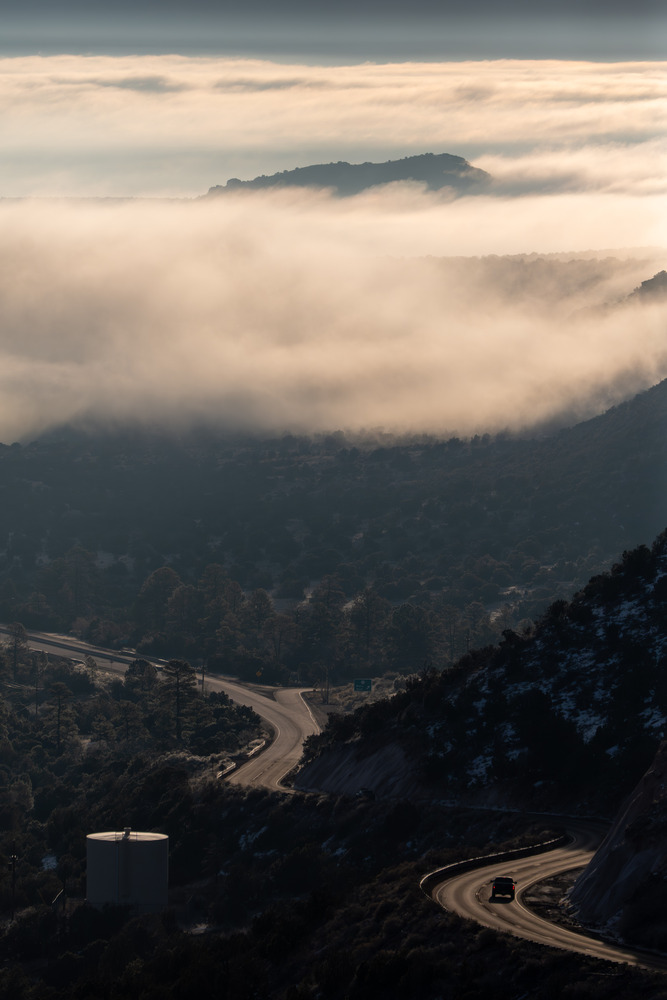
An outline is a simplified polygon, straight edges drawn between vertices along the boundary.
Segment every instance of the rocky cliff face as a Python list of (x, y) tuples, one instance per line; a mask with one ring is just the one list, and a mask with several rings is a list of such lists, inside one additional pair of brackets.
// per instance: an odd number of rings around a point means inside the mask
[(609, 834), (572, 890), (571, 901), (583, 922), (615, 931), (627, 939), (653, 947), (667, 948), (667, 926), (664, 915), (664, 896), (667, 891), (667, 741), (663, 741), (653, 763), (622, 807)]
[(361, 789), (368, 789), (380, 797), (410, 798), (416, 793), (418, 785), (414, 764), (398, 744), (383, 746), (370, 753), (363, 753), (363, 746), (358, 743), (346, 744), (307, 764), (299, 773), (294, 786), (303, 790), (316, 790), (338, 795), (353, 795)]

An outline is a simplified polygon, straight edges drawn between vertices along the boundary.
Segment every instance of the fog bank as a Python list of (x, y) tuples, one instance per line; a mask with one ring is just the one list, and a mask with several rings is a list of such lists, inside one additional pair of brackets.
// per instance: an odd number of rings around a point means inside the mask
[(2, 196), (196, 196), (234, 176), (242, 179), (317, 162), (383, 160), (424, 152), (450, 152), (501, 175), (503, 184), (520, 190), (612, 190), (633, 194), (665, 189), (665, 63), (652, 62), (593, 63), (535, 59), (392, 63), (328, 66), (234, 58), (189, 58), (178, 56), (65, 56), (0, 58), (0, 116), (3, 138)]
[(578, 236), (594, 245), (626, 245), (637, 221), (621, 199), (609, 196), (607, 211), (596, 213), (588, 202), (556, 199), (462, 199), (452, 204), (402, 184), (342, 203), (323, 194), (285, 192), (236, 196), (209, 203), (48, 204), (43, 202), (0, 204), (0, 441), (24, 440), (62, 423), (141, 422), (180, 429), (197, 424), (265, 432), (348, 430), (422, 431), (450, 435), (529, 427), (556, 418), (588, 415), (667, 376), (666, 306), (623, 301), (634, 288), (667, 264), (667, 253), (648, 251), (585, 259), (567, 253), (560, 257), (503, 259), (492, 253), (566, 249), (565, 218), (588, 217)]

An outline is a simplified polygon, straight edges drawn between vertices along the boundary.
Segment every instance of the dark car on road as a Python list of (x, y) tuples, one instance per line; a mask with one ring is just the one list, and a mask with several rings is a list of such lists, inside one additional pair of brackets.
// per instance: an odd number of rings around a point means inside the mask
[(496, 896), (502, 895), (506, 896), (509, 895), (511, 899), (515, 899), (516, 886), (513, 878), (509, 876), (499, 876), (494, 879), (492, 886), (492, 898), (496, 898)]

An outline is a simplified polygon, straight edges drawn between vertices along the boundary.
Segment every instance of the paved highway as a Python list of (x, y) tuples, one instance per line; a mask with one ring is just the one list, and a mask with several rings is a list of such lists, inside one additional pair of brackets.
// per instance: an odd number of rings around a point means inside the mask
[[(613, 946), (540, 918), (525, 905), (523, 899), (527, 889), (536, 882), (587, 865), (606, 831), (602, 823), (580, 821), (568, 823), (572, 841), (568, 846), (520, 860), (484, 863), (475, 869), (444, 878), (430, 892), (441, 906), (486, 926), (545, 944), (616, 962), (667, 972), (667, 959)], [(302, 741), (319, 728), (302, 696), (303, 689), (265, 689), (261, 692), (229, 679), (209, 676), (205, 683), (209, 690), (225, 691), (236, 703), (250, 706), (273, 729), (274, 739), (264, 750), (230, 773), (226, 780), (233, 783), (280, 789), (282, 780), (300, 759)], [(28, 642), (31, 648), (81, 659), (90, 654), (104, 668), (123, 673), (134, 658), (134, 654), (100, 649), (66, 636), (29, 632)], [(506, 896), (491, 900), (491, 882), (498, 874), (511, 874), (517, 883), (517, 898), (511, 902)], [(0, 626), (0, 633), (6, 633), (6, 628)]]
[(286, 689), (276, 688), (271, 690), (272, 697), (254, 691), (236, 682), (210, 677), (206, 679), (206, 686), (212, 690), (224, 690), (236, 703), (250, 706), (270, 725), (274, 733), (274, 739), (266, 748), (230, 774), (227, 779), (231, 783), (266, 787), (273, 790), (280, 789), (282, 780), (297, 764), (301, 756), (303, 741), (307, 736), (319, 732), (319, 728), (302, 696), (304, 689)]
[[(319, 728), (302, 695), (304, 689), (264, 689), (261, 693), (236, 681), (210, 675), (205, 678), (206, 689), (226, 692), (235, 703), (250, 706), (271, 728), (275, 737), (261, 752), (256, 754), (246, 763), (229, 773), (226, 779), (232, 783), (265, 787), (274, 790), (282, 788), (281, 780), (299, 761), (303, 741), (307, 736), (319, 732)], [(92, 656), (101, 667), (122, 674), (138, 655), (132, 652), (114, 651), (95, 647), (71, 637), (30, 631), (27, 635), (29, 648), (82, 660), (88, 655)], [(147, 657), (154, 663), (161, 666), (165, 661)], [(6, 626), (0, 626), (0, 634), (7, 634)]]
[[(539, 917), (526, 906), (523, 899), (528, 888), (535, 883), (569, 870), (586, 867), (605, 833), (602, 825), (594, 821), (589, 823), (582, 821), (567, 825), (573, 843), (552, 851), (517, 860), (488, 863), (481, 862), (480, 867), (448, 877), (431, 890), (432, 897), (443, 907), (486, 926), (550, 946), (561, 948), (608, 960), (659, 971), (667, 972), (667, 959), (614, 946), (568, 929)], [(507, 897), (491, 898), (491, 884), (496, 875), (509, 874), (515, 879), (517, 890), (516, 898), (513, 902)]]

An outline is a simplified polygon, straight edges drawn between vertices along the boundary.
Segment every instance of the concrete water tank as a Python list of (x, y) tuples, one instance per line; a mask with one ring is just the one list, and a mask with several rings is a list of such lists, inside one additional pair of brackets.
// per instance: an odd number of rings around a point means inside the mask
[(132, 831), (129, 827), (121, 832), (109, 831), (87, 835), (87, 900), (92, 906), (101, 907), (106, 904), (130, 906), (140, 912), (156, 912), (167, 906), (168, 898), (168, 837), (162, 834)]

